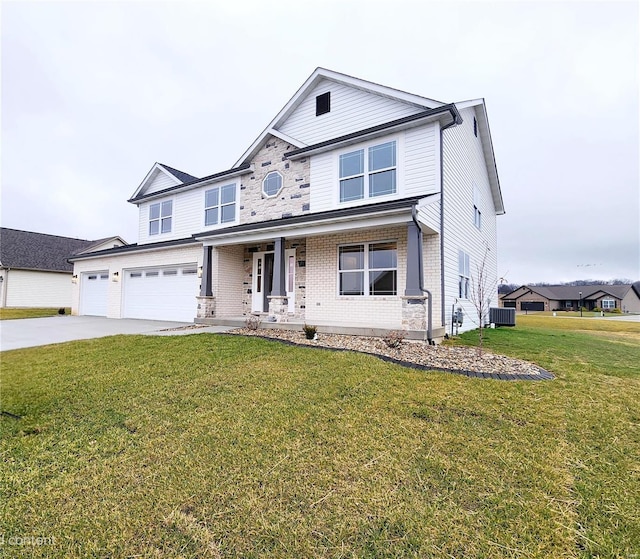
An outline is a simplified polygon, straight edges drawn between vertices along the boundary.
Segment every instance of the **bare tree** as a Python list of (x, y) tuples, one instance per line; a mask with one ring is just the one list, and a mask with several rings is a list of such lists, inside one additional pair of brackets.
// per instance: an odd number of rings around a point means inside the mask
[(471, 286), (470, 299), (476, 311), (479, 337), (478, 355), (482, 355), (483, 350), (484, 328), (488, 317), (491, 300), (497, 293), (498, 276), (491, 278), (488, 272), (487, 265), (487, 261), (490, 250), (486, 245), (482, 260), (476, 264), (476, 273), (471, 275), (470, 288)]

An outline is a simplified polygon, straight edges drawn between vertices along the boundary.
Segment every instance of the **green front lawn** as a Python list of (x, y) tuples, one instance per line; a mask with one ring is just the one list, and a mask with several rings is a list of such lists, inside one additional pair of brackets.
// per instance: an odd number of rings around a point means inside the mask
[[(59, 308), (0, 308), (0, 320), (47, 317), (50, 316), (54, 316), (59, 314)], [(65, 314), (71, 314), (71, 309), (69, 308), (65, 308)]]
[[(633, 557), (640, 549), (639, 435), (640, 407), (640, 347), (640, 324), (627, 323), (624, 330), (583, 331), (535, 322), (535, 317), (518, 317), (518, 327), (486, 331), (485, 346), (535, 361), (558, 376), (553, 382), (503, 382), (411, 370), (368, 356), (294, 347), (254, 338), (203, 334), (175, 337), (120, 336), (2, 353), (2, 410), (18, 417), (2, 415), (0, 451), (3, 459), (0, 526), (6, 557), (350, 557), (541, 557)], [(41, 545), (8, 546), (9, 537), (42, 537)], [(473, 343), (477, 337), (468, 332), (458, 342)]]

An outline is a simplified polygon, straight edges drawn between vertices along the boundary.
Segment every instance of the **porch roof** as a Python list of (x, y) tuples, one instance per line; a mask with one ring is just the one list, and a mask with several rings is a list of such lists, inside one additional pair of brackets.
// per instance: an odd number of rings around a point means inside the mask
[(271, 239), (276, 236), (291, 237), (319, 235), (342, 231), (405, 223), (411, 219), (411, 208), (421, 200), (425, 200), (425, 196), (416, 196), (398, 200), (339, 209), (254, 223), (248, 223), (226, 228), (203, 232), (193, 236), (209, 246), (235, 244)]

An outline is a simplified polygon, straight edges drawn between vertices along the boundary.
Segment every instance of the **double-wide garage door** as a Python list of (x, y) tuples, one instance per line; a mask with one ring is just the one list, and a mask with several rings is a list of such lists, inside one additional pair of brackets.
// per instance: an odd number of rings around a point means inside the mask
[(124, 271), (123, 297), (123, 318), (133, 318), (192, 322), (196, 315), (197, 309), (197, 299), (199, 282), (197, 272), (197, 263), (185, 265), (160, 267), (144, 269), (133, 269)]

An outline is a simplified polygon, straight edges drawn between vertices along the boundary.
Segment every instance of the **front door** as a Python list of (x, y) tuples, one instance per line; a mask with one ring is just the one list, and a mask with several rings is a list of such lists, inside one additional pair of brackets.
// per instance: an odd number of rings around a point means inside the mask
[[(253, 257), (252, 303), (252, 312), (257, 313), (268, 312), (268, 297), (270, 296), (273, 286), (274, 252), (256, 252)], [(288, 309), (289, 313), (295, 313), (295, 249), (289, 249), (285, 251), (285, 287), (288, 300)]]

